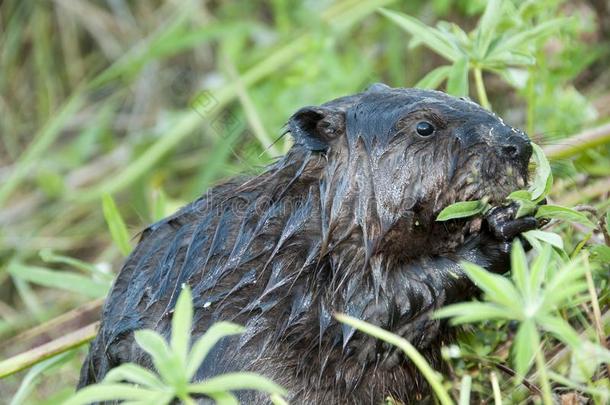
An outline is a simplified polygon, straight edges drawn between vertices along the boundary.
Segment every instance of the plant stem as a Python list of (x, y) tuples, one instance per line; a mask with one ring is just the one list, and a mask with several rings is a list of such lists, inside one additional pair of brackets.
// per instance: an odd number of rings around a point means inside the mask
[(335, 318), (341, 322), (372, 336), (391, 344), (401, 349), (407, 357), (417, 368), (422, 374), (436, 395), (439, 402), (443, 405), (453, 405), (453, 402), (442, 384), (442, 376), (432, 369), (426, 360), (409, 341), (384, 329), (353, 317), (343, 314), (335, 314)]
[(542, 400), (545, 405), (553, 405), (551, 390), (550, 386), (544, 357), (542, 353), (542, 349), (539, 344), (538, 339), (534, 339), (535, 343), (536, 351), (536, 355), (535, 357), (537, 368), (539, 375), (539, 381), (541, 388), (543, 396)]
[(95, 337), (99, 326), (99, 322), (95, 322), (80, 329), (25, 352), (0, 362), (0, 379), (27, 368), (42, 361), (87, 343)]
[(474, 67), (474, 72), (475, 84), (480, 104), (486, 109), (491, 110), (491, 106), (487, 97), (486, 91), (484, 85), (481, 68), (477, 66)]

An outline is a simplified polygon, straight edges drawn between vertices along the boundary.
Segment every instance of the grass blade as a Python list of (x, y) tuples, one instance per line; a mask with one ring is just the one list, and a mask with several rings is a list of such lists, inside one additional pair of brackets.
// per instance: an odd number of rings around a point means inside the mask
[(117, 207), (111, 195), (105, 194), (102, 199), (103, 214), (111, 234), (112, 239), (121, 252), (126, 256), (131, 252), (132, 248), (129, 242), (129, 233), (122, 217), (119, 212)]

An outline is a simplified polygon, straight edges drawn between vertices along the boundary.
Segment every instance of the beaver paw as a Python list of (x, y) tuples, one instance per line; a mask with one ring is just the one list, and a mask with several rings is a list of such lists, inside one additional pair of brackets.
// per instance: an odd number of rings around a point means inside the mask
[(533, 216), (527, 216), (519, 218), (515, 218), (517, 212), (519, 207), (516, 203), (506, 206), (500, 206), (492, 208), (486, 215), (486, 221), (489, 229), (495, 238), (501, 241), (508, 242), (524, 232), (535, 229), (539, 226), (538, 220)]

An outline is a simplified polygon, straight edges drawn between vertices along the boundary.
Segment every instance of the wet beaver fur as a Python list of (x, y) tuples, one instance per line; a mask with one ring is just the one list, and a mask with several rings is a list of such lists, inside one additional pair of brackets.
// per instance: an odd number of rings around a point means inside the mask
[[(152, 369), (150, 358), (135, 344), (133, 331), (149, 327), (169, 337), (172, 312), (182, 285), (189, 284), (194, 295), (194, 337), (201, 336), (214, 321), (229, 320), (246, 326), (245, 334), (221, 341), (198, 370), (197, 380), (229, 371), (250, 370), (265, 375), (288, 389), (290, 403), (322, 404), (345, 403), (380, 403), (387, 395), (406, 404), (427, 394), (427, 384), (411, 363), (396, 350), (335, 321), (333, 313), (342, 312), (380, 326), (408, 339), (436, 368), (442, 368), (438, 349), (453, 335), (445, 322), (429, 318), (432, 312), (443, 305), (472, 297), (478, 292), (457, 263), (467, 259), (495, 272), (507, 271), (510, 241), (521, 232), (537, 226), (533, 217), (514, 219), (514, 207), (500, 206), (509, 193), (526, 185), (531, 146), (527, 136), (469, 100), (455, 98), (437, 91), (397, 88), (376, 84), (364, 92), (299, 110), (290, 119), (286, 128), (296, 142), (289, 152), (259, 176), (233, 179), (214, 188), (173, 215), (143, 230), (140, 242), (121, 270), (105, 303), (100, 331), (81, 370), (80, 387), (100, 381), (111, 368), (126, 362), (136, 362)], [(484, 218), (435, 222), (436, 215), (452, 202), (485, 198), (497, 206)], [(267, 396), (253, 392), (240, 392), (239, 396), (243, 403), (267, 403)]]

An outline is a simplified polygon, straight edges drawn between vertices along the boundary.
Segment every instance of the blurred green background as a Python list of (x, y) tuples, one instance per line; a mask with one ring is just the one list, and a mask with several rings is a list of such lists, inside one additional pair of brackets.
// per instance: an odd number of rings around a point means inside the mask
[[(487, 2), (459, 0), (407, 1), (376, 0), (312, 1), (251, 1), (5, 0), (0, 3), (0, 358), (5, 358), (96, 321), (98, 306), (134, 237), (145, 225), (165, 216), (222, 180), (242, 172), (255, 173), (291, 147), (289, 137), (279, 137), (289, 116), (299, 108), (363, 90), (368, 84), (380, 81), (396, 87), (411, 87), (440, 65), (459, 65), (432, 48), (376, 9), (383, 7), (413, 16), (428, 26), (448, 20), (438, 28), (467, 47), (471, 39), (462, 37), (475, 28)], [(610, 122), (610, 26), (607, 1), (592, 0), (566, 1), (506, 1), (513, 13), (503, 16), (496, 31), (505, 38), (552, 21), (539, 35), (519, 44), (509, 60), (482, 68), (482, 78), (491, 107), (510, 124), (527, 129), (531, 137), (548, 149), (559, 148), (551, 157), (556, 180), (552, 198), (567, 205), (585, 203), (608, 209), (610, 150), (602, 137), (575, 152), (562, 150), (580, 130)], [(84, 351), (79, 349), (34, 376), (21, 397), (25, 402), (54, 403), (72, 392)], [(451, 93), (465, 92), (479, 102), (474, 59), (462, 71), (455, 68)], [(0, 397), (11, 398), (24, 378), (24, 372), (0, 381)], [(428, 76), (427, 86), (445, 89), (446, 80)], [(67, 313), (60, 321), (45, 322)]]

